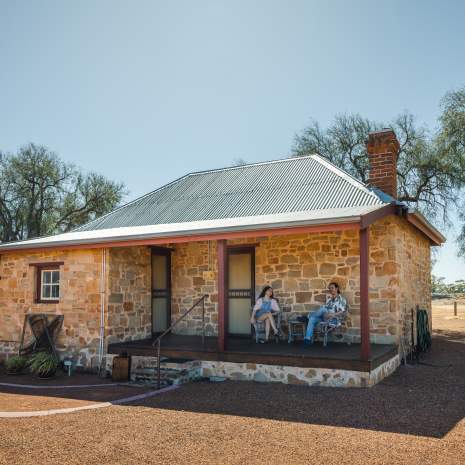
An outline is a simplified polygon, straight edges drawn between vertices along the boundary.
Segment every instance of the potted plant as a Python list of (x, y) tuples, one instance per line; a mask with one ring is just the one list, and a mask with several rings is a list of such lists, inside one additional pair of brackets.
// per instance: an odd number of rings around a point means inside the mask
[(8, 359), (5, 364), (6, 366), (6, 373), (9, 374), (21, 374), (24, 369), (26, 368), (28, 361), (26, 357), (18, 355), (8, 358)]
[(54, 355), (48, 352), (36, 352), (31, 358), (28, 365), (31, 372), (36, 375), (40, 378), (49, 378), (54, 376), (59, 365), (58, 361)]

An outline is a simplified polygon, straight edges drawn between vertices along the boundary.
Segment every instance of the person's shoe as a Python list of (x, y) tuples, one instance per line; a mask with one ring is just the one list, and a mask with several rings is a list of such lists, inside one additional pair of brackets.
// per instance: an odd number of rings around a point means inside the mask
[(305, 338), (304, 341), (304, 345), (309, 346), (313, 345), (313, 339), (309, 339)]

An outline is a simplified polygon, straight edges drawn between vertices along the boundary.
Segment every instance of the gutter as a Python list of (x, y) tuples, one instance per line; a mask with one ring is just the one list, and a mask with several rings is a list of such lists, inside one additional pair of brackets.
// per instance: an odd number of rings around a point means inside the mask
[(0, 254), (15, 250), (47, 249), (52, 248), (60, 248), (82, 246), (94, 246), (93, 248), (105, 246), (110, 247), (115, 243), (153, 241), (154, 243), (173, 242), (183, 242), (179, 240), (173, 241), (173, 239), (184, 239), (193, 237), (197, 240), (208, 239), (213, 237), (218, 238), (223, 235), (237, 234), (244, 232), (268, 233), (280, 230), (292, 230), (302, 228), (313, 228), (317, 229), (320, 226), (329, 231), (331, 226), (335, 225), (339, 226), (359, 224), (363, 216), (358, 215), (349, 217), (307, 220), (291, 221), (262, 224), (243, 225), (172, 231), (115, 236), (110, 236), (98, 238), (88, 238), (65, 240), (61, 240), (50, 242), (16, 243), (0, 245)]
[[(0, 254), (18, 250), (38, 250), (58, 248), (87, 248), (120, 247), (136, 245), (154, 245), (167, 243), (186, 242), (205, 240), (213, 240), (243, 237), (244, 233), (255, 234), (289, 234), (303, 232), (327, 232), (332, 230), (351, 229), (363, 229), (378, 220), (389, 215), (396, 215), (402, 217), (430, 239), (432, 245), (440, 245), (446, 241), (445, 237), (436, 229), (418, 212), (411, 211), (403, 204), (397, 201), (392, 202), (361, 215), (325, 218), (289, 220), (278, 222), (247, 224), (188, 229), (176, 229), (158, 232), (147, 232), (135, 234), (125, 234), (102, 237), (85, 237), (81, 238), (56, 240), (48, 242), (37, 240), (33, 240), (0, 245)], [(182, 227), (182, 223), (178, 224)]]

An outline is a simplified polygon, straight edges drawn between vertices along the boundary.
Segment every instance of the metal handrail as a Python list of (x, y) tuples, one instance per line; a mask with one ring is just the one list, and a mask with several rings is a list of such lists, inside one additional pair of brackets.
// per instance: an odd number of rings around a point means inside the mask
[(205, 300), (209, 295), (205, 294), (199, 299), (185, 312), (172, 324), (160, 335), (155, 340), (152, 344), (152, 346), (157, 345), (157, 379), (158, 389), (160, 389), (161, 385), (160, 360), (161, 339), (168, 333), (181, 321), (202, 302), (202, 343), (205, 347)]

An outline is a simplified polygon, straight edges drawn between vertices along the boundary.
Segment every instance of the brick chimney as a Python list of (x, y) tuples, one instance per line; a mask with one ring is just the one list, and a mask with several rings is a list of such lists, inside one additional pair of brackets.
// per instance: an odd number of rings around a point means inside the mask
[(392, 129), (382, 129), (384, 130), (368, 133), (367, 149), (369, 160), (369, 184), (379, 189), (397, 200), (397, 158), (400, 146), (396, 136)]

